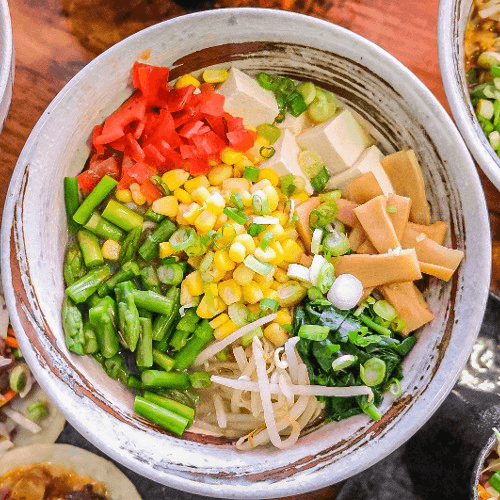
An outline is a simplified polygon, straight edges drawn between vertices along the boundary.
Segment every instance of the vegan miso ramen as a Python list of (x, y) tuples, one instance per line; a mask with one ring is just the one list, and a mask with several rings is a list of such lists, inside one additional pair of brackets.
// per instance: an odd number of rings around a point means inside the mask
[(132, 69), (133, 95), (92, 131), (90, 156), (83, 171), (74, 178), (65, 178), (64, 188), (70, 238), (64, 264), (65, 296), (61, 314), (68, 349), (78, 355), (90, 355), (112, 376), (135, 391), (134, 410), (138, 415), (179, 436), (194, 423), (204, 432), (232, 438), (240, 451), (269, 444), (281, 449), (293, 446), (303, 430), (319, 419), (338, 421), (363, 412), (375, 421), (381, 418), (380, 406), (384, 393), (401, 394), (402, 361), (417, 341), (414, 332), (434, 318), (421, 290), (424, 274), (448, 281), (460, 263), (464, 253), (444, 246), (448, 223), (432, 220), (419, 161), (411, 148), (385, 155), (377, 146), (366, 125), (330, 92), (309, 82), (262, 72), (252, 76), (234, 67), (210, 68), (169, 82), (169, 69), (136, 61)]

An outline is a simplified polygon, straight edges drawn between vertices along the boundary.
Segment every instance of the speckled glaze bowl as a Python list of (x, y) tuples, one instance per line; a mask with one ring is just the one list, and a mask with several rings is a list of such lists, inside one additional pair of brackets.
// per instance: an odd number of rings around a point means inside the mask
[(473, 4), (472, 0), (440, 0), (438, 23), (438, 39), (439, 61), (442, 79), (447, 99), (455, 122), (473, 156), (485, 174), (498, 189), (500, 189), (500, 159), (492, 148), (479, 123), (470, 100), (465, 72), (464, 59), (464, 35)]
[(486, 461), (495, 449), (497, 443), (497, 439), (494, 433), (488, 440), (477, 457), (471, 477), (471, 494), (470, 498), (473, 500), (480, 500), (478, 492), (478, 486), (480, 478), (482, 471), (485, 466)]
[(12, 91), (14, 76), (14, 69), (15, 63), (12, 30), (9, 8), (7, 0), (0, 0), (0, 133), (2, 128), (10, 107), (12, 96)]
[[(465, 145), (446, 112), (429, 91), (410, 71), (374, 44), (342, 28), (311, 17), (269, 9), (220, 9), (180, 17), (147, 29), (114, 46), (84, 68), (52, 102), (32, 132), (20, 156), (7, 196), (2, 227), (2, 273), (8, 306), (26, 358), (43, 388), (52, 396), (70, 422), (93, 444), (132, 470), (172, 487), (208, 496), (243, 499), (279, 497), (311, 491), (342, 480), (369, 467), (402, 444), (422, 426), (449, 393), (467, 359), (482, 321), (490, 279), (490, 237), (486, 206), (477, 173)], [(151, 49), (150, 63), (171, 66), (171, 78), (211, 65), (236, 66), (251, 73), (264, 70), (310, 80), (335, 92), (368, 122), (382, 150), (388, 153), (404, 148), (413, 148), (421, 162), (434, 218), (449, 221), (448, 244), (464, 250), (466, 257), (450, 283), (430, 279), (426, 297), (436, 318), (418, 333), (419, 341), (405, 361), (402, 396), (382, 402), (383, 419), (375, 423), (363, 415), (342, 422), (319, 425), (300, 438), (297, 445), (286, 452), (264, 447), (248, 452), (237, 452), (230, 441), (208, 436), (191, 429), (181, 439), (170, 436), (132, 414), (133, 394), (106, 376), (93, 359), (69, 354), (65, 347), (60, 317), (63, 294), (62, 263), (67, 236), (63, 196), (63, 175), (74, 175), (82, 168), (89, 152), (89, 138), (93, 125), (100, 122), (131, 93), (131, 64), (147, 49)]]

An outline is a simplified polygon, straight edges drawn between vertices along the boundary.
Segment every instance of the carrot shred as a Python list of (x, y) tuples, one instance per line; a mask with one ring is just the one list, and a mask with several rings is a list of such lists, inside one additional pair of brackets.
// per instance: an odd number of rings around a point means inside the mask
[(492, 497), (491, 496), (489, 492), (480, 484), (478, 484), (478, 493), (480, 498), (484, 500), (485, 500)]
[(0, 408), (9, 402), (17, 395), (17, 391), (16, 391), (12, 389), (2, 395), (0, 395)]
[(15, 337), (15, 333), (12, 327), (9, 327), (7, 331), (7, 335), (13, 337)]
[(18, 342), (16, 338), (15, 337), (7, 336), (5, 339), (6, 344), (11, 347), (14, 348), (18, 348), (20, 347)]

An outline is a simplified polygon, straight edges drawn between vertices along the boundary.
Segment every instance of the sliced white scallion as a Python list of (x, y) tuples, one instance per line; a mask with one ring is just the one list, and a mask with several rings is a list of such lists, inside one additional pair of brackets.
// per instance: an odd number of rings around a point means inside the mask
[(360, 280), (351, 274), (343, 274), (337, 277), (327, 294), (327, 298), (336, 308), (343, 310), (348, 310), (354, 308), (356, 306), (363, 294), (363, 286)]
[(493, 103), (490, 101), (486, 99), (480, 99), (477, 105), (476, 111), (479, 116), (487, 120), (489, 120), (493, 117), (494, 111)]
[(300, 264), (289, 264), (287, 272), (287, 275), (292, 278), (309, 283), (310, 281), (310, 275), (309, 268)]
[(290, 203), (289, 214), (288, 220), (288, 224), (291, 224), (291, 221), (292, 223), (295, 212), (295, 200), (291, 199), (289, 203)]
[(253, 216), (252, 221), (252, 223), (262, 225), (274, 225), (279, 223), (279, 219), (277, 217), (267, 216)]
[(3, 296), (1, 294), (0, 296), (0, 338), (6, 338), (9, 324), (9, 316), (6, 304)]
[(323, 236), (323, 230), (318, 228), (313, 231), (313, 233), (311, 243), (311, 252), (316, 255), (317, 254), (321, 251), (321, 244)]
[(41, 427), (36, 424), (28, 418), (13, 409), (8, 407), (2, 408), (2, 412), (19, 425), (23, 427), (34, 434), (37, 434), (41, 432)]
[(319, 272), (324, 263), (328, 262), (323, 256), (318, 254), (314, 256), (311, 265), (309, 269), (309, 281), (314, 285), (312, 286), (317, 286), (317, 284)]
[(497, 149), (500, 145), (500, 134), (498, 131), (494, 130), (488, 136), (489, 141), (491, 146), (493, 149)]

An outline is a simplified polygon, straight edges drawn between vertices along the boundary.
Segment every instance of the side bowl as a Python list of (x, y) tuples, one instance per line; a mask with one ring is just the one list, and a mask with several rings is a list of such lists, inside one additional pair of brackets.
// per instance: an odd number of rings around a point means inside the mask
[[(276, 10), (243, 8), (208, 11), (180, 17), (149, 28), (117, 44), (84, 68), (55, 98), (33, 130), (21, 154), (9, 187), (2, 225), (1, 266), (7, 304), (25, 356), (40, 384), (59, 406), (71, 424), (100, 449), (129, 468), (160, 483), (202, 495), (229, 498), (272, 498), (311, 491), (343, 480), (369, 467), (409, 439), (428, 419), (451, 390), (468, 357), (483, 318), (490, 278), (490, 246), (488, 217), (484, 196), (474, 164), (452, 121), (428, 89), (406, 68), (376, 45), (338, 26), (310, 17)], [(88, 141), (93, 125), (100, 122), (131, 93), (130, 71), (133, 62), (147, 49), (151, 52), (149, 63), (170, 66), (172, 78), (209, 66), (236, 66), (251, 73), (262, 70), (311, 81), (334, 92), (366, 120), (384, 153), (413, 147), (421, 162), (434, 218), (449, 221), (448, 244), (465, 251), (465, 259), (450, 283), (430, 281), (425, 297), (437, 317), (418, 333), (419, 341), (404, 363), (403, 395), (383, 402), (384, 417), (376, 423), (361, 415), (339, 423), (328, 423), (310, 430), (291, 450), (281, 451), (264, 448), (242, 453), (235, 450), (230, 441), (191, 431), (176, 439), (134, 415), (132, 408), (133, 397), (126, 389), (107, 377), (92, 359), (73, 356), (65, 347), (60, 315), (63, 294), (62, 263), (67, 240), (62, 177), (80, 172), (90, 151)]]

